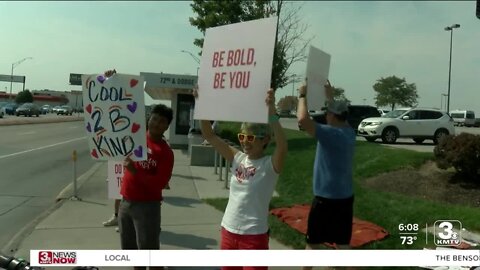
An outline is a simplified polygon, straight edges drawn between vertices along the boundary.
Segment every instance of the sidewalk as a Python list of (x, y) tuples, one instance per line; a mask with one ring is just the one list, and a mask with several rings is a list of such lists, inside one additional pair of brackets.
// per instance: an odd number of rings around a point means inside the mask
[[(35, 227), (31, 232), (18, 243), (15, 256), (29, 259), (30, 249), (73, 249), (80, 250), (97, 249), (101, 250), (120, 249), (119, 234), (115, 231), (115, 227), (105, 227), (101, 224), (112, 215), (114, 200), (107, 199), (107, 162), (102, 162), (95, 165), (91, 170), (80, 177), (78, 181), (78, 196), (81, 200), (70, 200), (73, 193), (73, 187), (69, 186), (59, 195), (59, 202)], [(190, 161), (186, 150), (174, 149), (175, 164), (169, 190), (164, 190), (164, 202), (162, 206), (162, 220), (161, 249), (219, 249), (220, 231), (220, 224), (223, 213), (204, 203), (201, 199), (210, 198), (228, 197), (228, 190), (224, 188), (226, 182), (218, 180), (218, 175), (214, 174), (212, 167), (204, 167), (190, 166)], [(274, 240), (270, 239), (270, 249), (290, 249)], [(213, 267), (207, 268), (198, 267), (197, 269), (219, 269)], [(115, 269), (132, 269), (126, 267), (120, 268), (115, 266)], [(179, 267), (169, 267), (169, 269), (184, 269)], [(55, 267), (50, 269), (72, 269)], [(282, 267), (277, 269), (299, 269)], [(103, 266), (102, 269), (112, 269)]]

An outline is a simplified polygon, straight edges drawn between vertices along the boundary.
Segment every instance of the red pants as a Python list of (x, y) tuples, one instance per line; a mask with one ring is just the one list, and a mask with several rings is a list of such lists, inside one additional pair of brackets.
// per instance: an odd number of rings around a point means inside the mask
[[(228, 231), (222, 227), (221, 234), (221, 241), (220, 248), (223, 250), (269, 250), (269, 238), (268, 233), (261, 234), (257, 235), (243, 235), (232, 233)], [(221, 267), (222, 270), (267, 270), (269, 267), (247, 266), (243, 267), (233, 266), (227, 267)]]

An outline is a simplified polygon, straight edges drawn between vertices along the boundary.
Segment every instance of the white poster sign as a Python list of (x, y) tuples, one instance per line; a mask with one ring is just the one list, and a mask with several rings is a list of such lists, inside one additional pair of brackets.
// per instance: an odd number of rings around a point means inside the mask
[(121, 185), (123, 176), (123, 171), (124, 169), (123, 162), (113, 161), (108, 161), (108, 174), (107, 178), (108, 186), (108, 198), (113, 199), (121, 199), (120, 190)]
[(146, 160), (146, 123), (143, 86), (144, 82), (141, 76), (118, 74), (114, 74), (111, 78), (106, 78), (102, 75), (82, 75), (83, 100), (85, 115), (85, 128), (89, 145), (91, 157), (95, 160), (124, 160), (126, 156), (130, 156), (133, 161)]
[(198, 81), (199, 89), (199, 96), (196, 102), (194, 115), (194, 119), (268, 123), (268, 109), (265, 103), (266, 94), (270, 86), (277, 19), (274, 17), (211, 28), (206, 30)]
[(307, 69), (306, 73), (308, 90), (307, 93), (308, 110), (321, 110), (322, 107), (325, 107), (325, 103), (326, 99), (324, 86), (327, 81), (329, 73), (330, 63), (331, 56), (317, 48), (310, 46), (310, 48), (307, 63)]

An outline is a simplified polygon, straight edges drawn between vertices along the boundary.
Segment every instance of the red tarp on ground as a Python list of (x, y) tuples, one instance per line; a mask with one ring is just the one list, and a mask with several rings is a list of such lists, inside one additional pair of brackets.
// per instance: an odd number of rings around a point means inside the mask
[[(383, 228), (375, 224), (353, 217), (352, 238), (349, 246), (358, 247), (374, 241), (383, 239), (390, 234)], [(306, 204), (304, 205), (296, 205), (292, 207), (272, 209), (270, 213), (278, 218), (282, 221), (303, 234), (306, 234), (308, 215), (311, 206)]]

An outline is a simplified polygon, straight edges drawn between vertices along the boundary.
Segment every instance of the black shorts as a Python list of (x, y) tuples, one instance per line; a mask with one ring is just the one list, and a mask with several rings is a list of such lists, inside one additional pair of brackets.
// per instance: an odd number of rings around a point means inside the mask
[(315, 197), (312, 202), (311, 209), (308, 218), (308, 225), (306, 239), (307, 244), (321, 244), (325, 242), (340, 245), (348, 245), (350, 242), (352, 234), (353, 216), (353, 206), (354, 196), (343, 199), (330, 199), (319, 197)]

